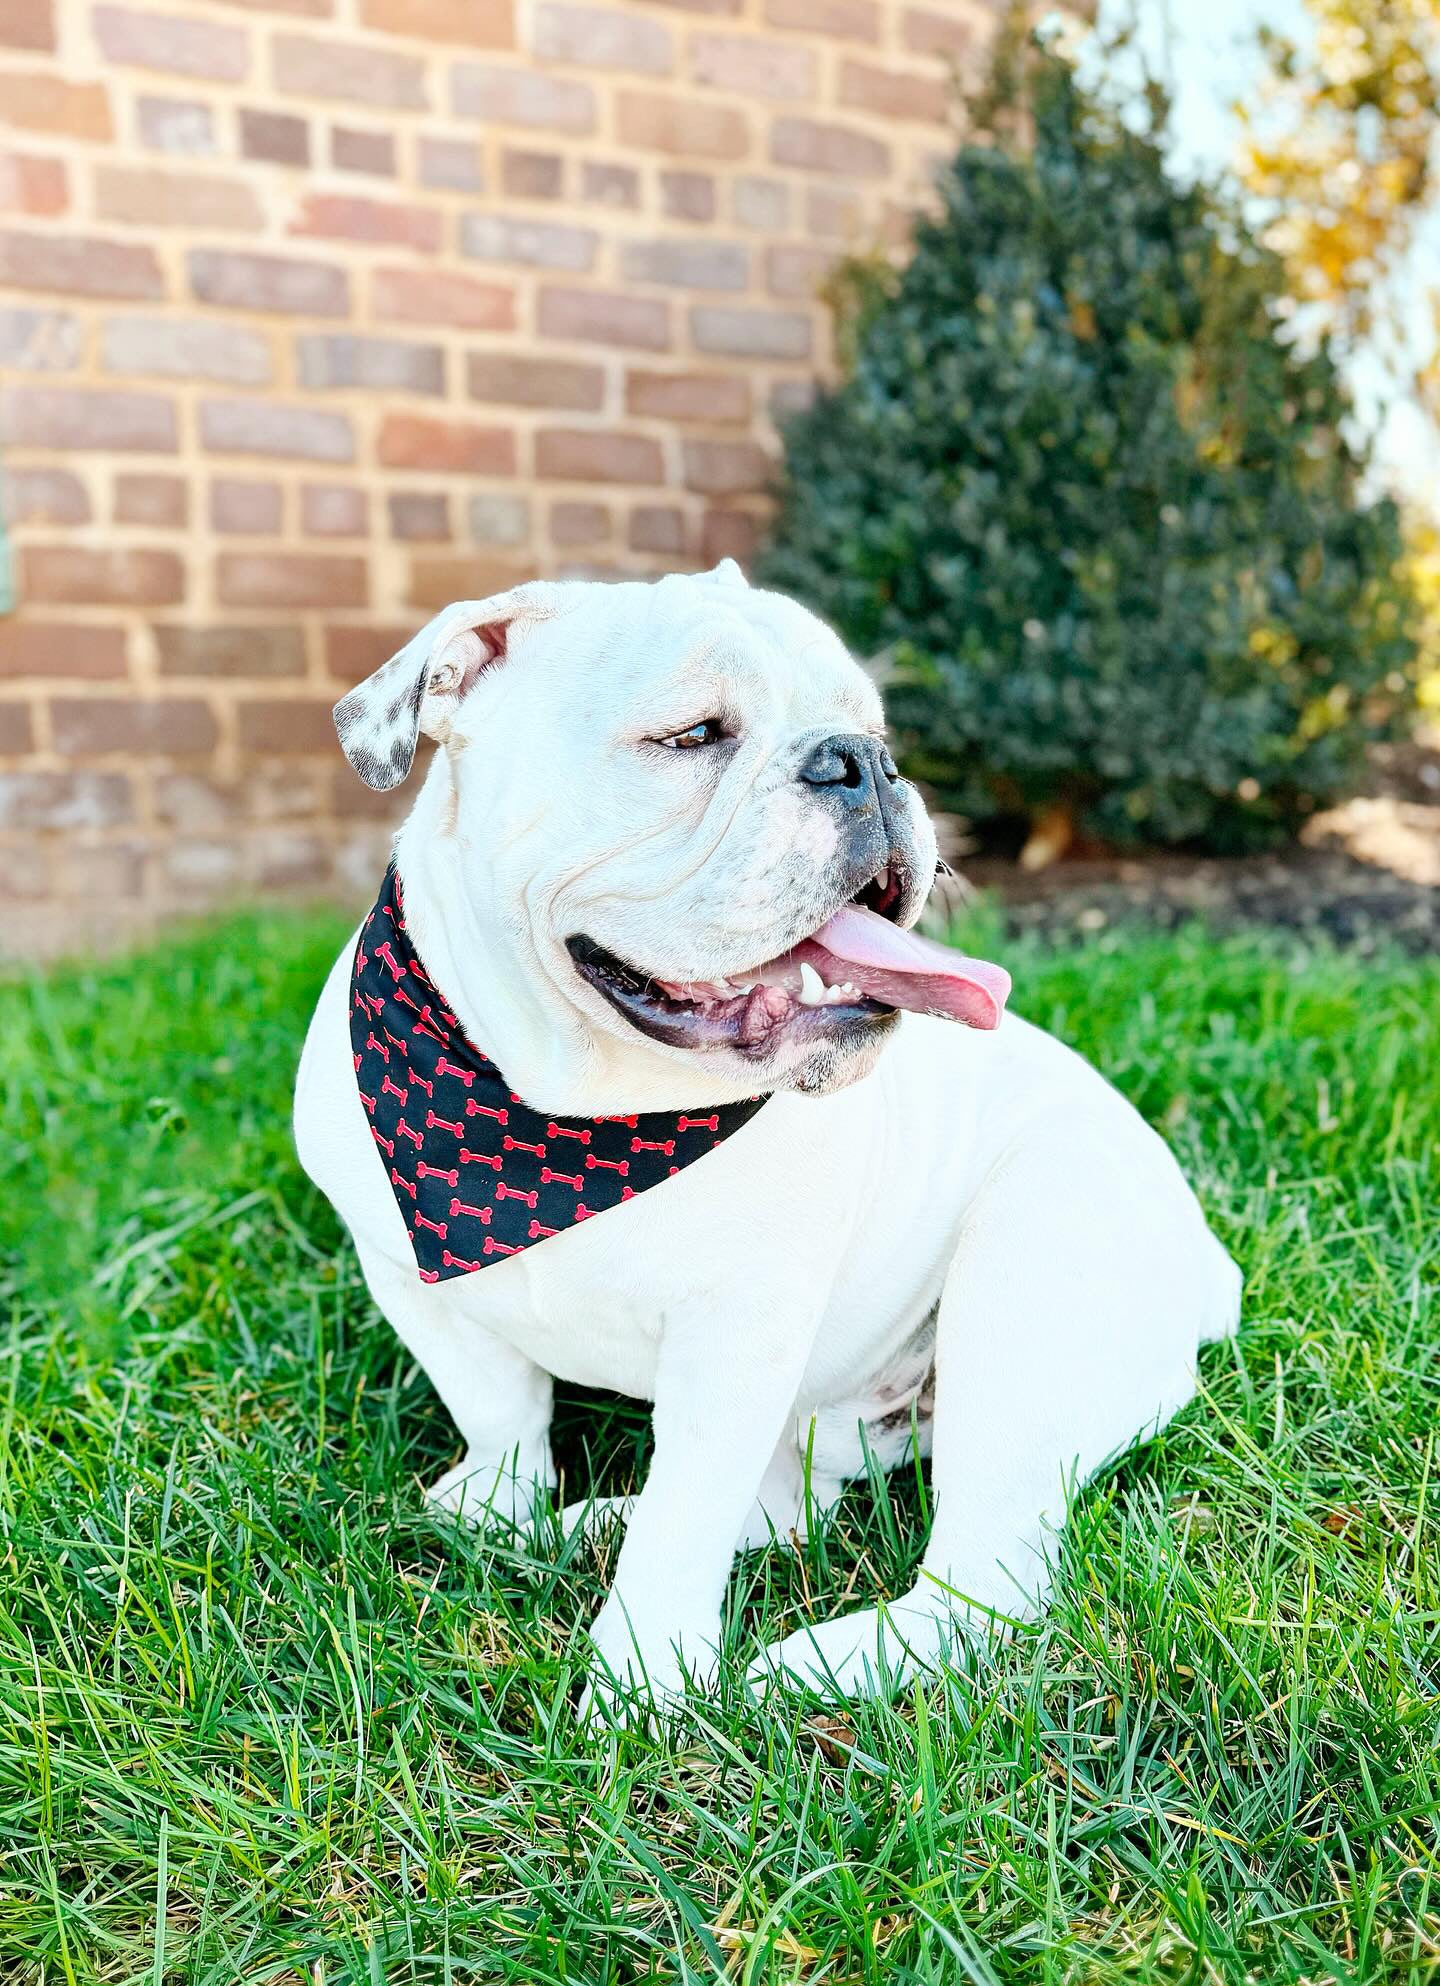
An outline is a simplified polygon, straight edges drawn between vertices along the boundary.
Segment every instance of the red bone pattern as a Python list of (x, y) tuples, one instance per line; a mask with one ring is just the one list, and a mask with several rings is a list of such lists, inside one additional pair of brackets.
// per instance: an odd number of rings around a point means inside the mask
[[(672, 1112), (555, 1119), (532, 1111), (489, 1059), (465, 1039), (460, 1024), (418, 960), (406, 929), (399, 882), (392, 869), (357, 944), (352, 981), (351, 1042), (356, 1081), (397, 1200), (405, 1214), (418, 1274), (427, 1283), (487, 1268), (622, 1204), (672, 1176), (739, 1129), (765, 1101), (760, 1097), (695, 1116)], [(464, 1256), (445, 1246), (453, 1222), (469, 1222), (485, 1233), (478, 1257)], [(577, 1167), (573, 1173), (547, 1163), (551, 1149)], [(424, 1117), (401, 1115), (423, 1097)], [(477, 1199), (462, 1197), (461, 1178)]]

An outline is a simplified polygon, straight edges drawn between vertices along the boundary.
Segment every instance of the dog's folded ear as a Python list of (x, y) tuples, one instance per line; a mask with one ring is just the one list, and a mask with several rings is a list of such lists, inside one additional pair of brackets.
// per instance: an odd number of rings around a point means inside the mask
[(333, 714), (341, 748), (355, 771), (375, 791), (389, 791), (411, 771), (420, 732), (443, 741), (458, 708), (482, 672), (504, 659), (514, 624), (556, 612), (553, 585), (533, 581), (480, 601), (458, 602), (440, 612), (396, 654), (335, 704)]

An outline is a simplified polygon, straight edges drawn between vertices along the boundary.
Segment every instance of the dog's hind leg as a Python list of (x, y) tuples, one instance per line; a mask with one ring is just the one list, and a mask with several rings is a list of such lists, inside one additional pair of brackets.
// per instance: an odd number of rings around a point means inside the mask
[(1057, 1534), (1070, 1492), (1133, 1440), (1161, 1426), (1194, 1392), (1196, 1348), (1233, 1314), (1239, 1284), (1235, 1267), (1215, 1241), (1171, 1161), (1137, 1185), (1133, 1154), (1101, 1136), (1040, 1141), (1015, 1153), (986, 1183), (966, 1216), (940, 1305), (932, 1453), (934, 1524), (918, 1581), (893, 1603), (803, 1628), (769, 1649), (751, 1673), (758, 1683), (778, 1672), (823, 1690), (865, 1694), (940, 1660), (957, 1637), (1032, 1618), (1048, 1592)]
[(552, 1399), (552, 1377), (517, 1350), (472, 1320), (441, 1284), (425, 1284), (415, 1273), (361, 1248), (361, 1264), (374, 1301), (430, 1379), (466, 1443), (463, 1458), (427, 1488), (428, 1502), (471, 1521), (528, 1522), (539, 1491), (552, 1487), (556, 1479), (549, 1440)]

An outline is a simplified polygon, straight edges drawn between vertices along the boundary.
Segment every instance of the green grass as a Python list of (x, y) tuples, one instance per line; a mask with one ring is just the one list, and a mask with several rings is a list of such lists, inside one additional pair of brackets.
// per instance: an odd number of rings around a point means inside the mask
[[(372, 1312), (334, 1218), (298, 1175), (288, 1140), (288, 1085), (303, 1026), (340, 927), (274, 917), (234, 922), (139, 958), (0, 988), (0, 1292), (6, 1329), (0, 1403), (0, 1982), (622, 1982), (1415, 1981), (1440, 1976), (1436, 1289), (1440, 1246), (1440, 966), (1284, 951), (1257, 940), (1123, 937), (1062, 954), (1012, 947), (1020, 1008), (1085, 1049), (1171, 1138), (1249, 1280), (1243, 1336), (1206, 1355), (1204, 1394), (1166, 1433), (1085, 1495), (1068, 1530), (1057, 1599), (1043, 1623), (966, 1672), (926, 1681), (893, 1706), (748, 1705), (733, 1679), (675, 1735), (584, 1738), (571, 1708), (612, 1544), (563, 1549), (549, 1532), (504, 1546), (427, 1521), (417, 1488), (454, 1457), (454, 1435), (426, 1382)], [(916, 1484), (852, 1493), (835, 1528), (803, 1550), (747, 1559), (731, 1591), (735, 1653), (858, 1596), (903, 1589), (920, 1543)], [(647, 1422), (635, 1406), (566, 1396), (557, 1441), (569, 1493), (626, 1487), (643, 1464)]]

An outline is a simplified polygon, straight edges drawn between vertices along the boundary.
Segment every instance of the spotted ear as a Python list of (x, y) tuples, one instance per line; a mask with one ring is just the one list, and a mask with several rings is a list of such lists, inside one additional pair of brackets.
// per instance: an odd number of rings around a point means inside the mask
[(375, 791), (388, 791), (403, 781), (412, 768), (420, 732), (443, 741), (460, 705), (483, 671), (498, 665), (506, 655), (513, 627), (522, 619), (541, 618), (554, 611), (550, 587), (536, 581), (483, 600), (456, 603), (435, 616), (412, 640), (334, 706), (333, 716), (342, 751), (362, 780)]

